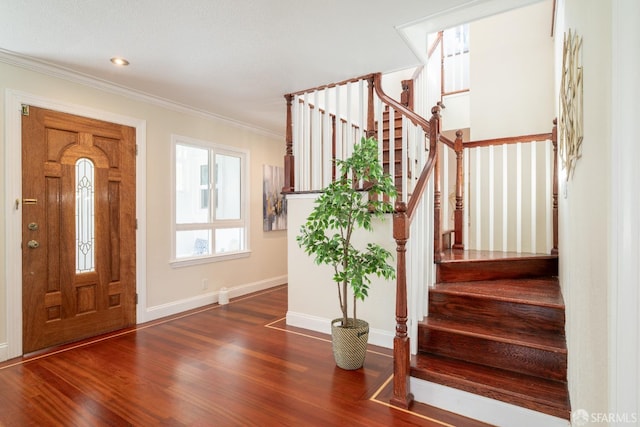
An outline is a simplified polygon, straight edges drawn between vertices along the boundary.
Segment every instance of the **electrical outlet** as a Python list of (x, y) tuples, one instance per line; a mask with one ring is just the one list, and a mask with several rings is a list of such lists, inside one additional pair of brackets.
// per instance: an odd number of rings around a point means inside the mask
[(202, 278), (202, 290), (204, 290), (208, 289), (208, 279), (204, 278), (203, 280)]

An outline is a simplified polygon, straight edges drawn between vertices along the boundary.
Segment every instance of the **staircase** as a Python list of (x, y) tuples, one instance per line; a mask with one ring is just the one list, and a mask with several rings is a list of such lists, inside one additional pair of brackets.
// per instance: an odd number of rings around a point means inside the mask
[(564, 333), (565, 311), (557, 277), (558, 267), (558, 256), (530, 255), (473, 251), (446, 251), (437, 268), (437, 283), (429, 292), (429, 316), (418, 325), (418, 353), (411, 365), (411, 375), (424, 380), (473, 393), (568, 420), (570, 411), (567, 385), (567, 353)]
[[(414, 401), (428, 403), (429, 396), (412, 391), (413, 385), (438, 384), (472, 393), (514, 405), (502, 405), (539, 416), (566, 424), (570, 411), (567, 387), (567, 353), (564, 334), (565, 313), (558, 281), (558, 220), (557, 129), (554, 124), (551, 132), (463, 142), (461, 131), (454, 142), (440, 134), (440, 105), (433, 106), (428, 120), (412, 110), (409, 90), (400, 103), (382, 92), (382, 74), (376, 73), (286, 95), (287, 118), (284, 165), (284, 193), (320, 191), (325, 183), (335, 178), (333, 160), (343, 158), (362, 135), (375, 135), (382, 142), (383, 166), (393, 176), (398, 190), (393, 217), (393, 238), (396, 243), (396, 279), (393, 394), (390, 404), (409, 410)], [(539, 247), (549, 249), (551, 256), (528, 256), (499, 252), (462, 251), (466, 211), (471, 224), (480, 225), (477, 214), (473, 222), (464, 207), (465, 159), (480, 151), (490, 153), (487, 183), (492, 181), (497, 167), (506, 164), (500, 177), (514, 169), (508, 161), (509, 146), (515, 147), (516, 157), (522, 161), (522, 152), (532, 154), (523, 160), (530, 168), (517, 168), (516, 186), (509, 192), (494, 185), (496, 195), (502, 194), (504, 206), (530, 192), (532, 207), (544, 202), (548, 207), (543, 214), (532, 210), (530, 221), (520, 221), (521, 209), (504, 215), (519, 236), (538, 236), (547, 224), (552, 230)], [(454, 220), (455, 250), (445, 249), (443, 224), (449, 222), (442, 210), (442, 186), (448, 191), (450, 185), (439, 182), (450, 175), (449, 161), (443, 161), (442, 172), (439, 163), (447, 149), (455, 164), (456, 202)], [(456, 399), (449, 410), (462, 413), (467, 407)], [(473, 178), (482, 183), (484, 171), (478, 166)], [(428, 314), (423, 303), (427, 286), (430, 292)], [(545, 188), (544, 200), (528, 188)], [(418, 86), (424, 89), (426, 78), (422, 72)], [(340, 118), (340, 126), (332, 126), (332, 117)], [(482, 194), (473, 194), (470, 200), (481, 200)], [(414, 342), (419, 354), (411, 356)], [(544, 170), (538, 170), (533, 163), (545, 165)], [(432, 285), (434, 260), (436, 284)], [(533, 146), (544, 140), (540, 150)], [(348, 109), (340, 104), (347, 99)], [(544, 421), (533, 425), (551, 425)]]
[[(391, 150), (392, 152), (390, 136), (393, 131), (393, 177), (398, 193), (398, 199), (403, 201), (404, 197), (402, 193), (402, 180), (403, 176), (402, 167), (402, 115), (398, 112), (394, 112), (394, 124), (393, 129), (390, 124), (390, 111), (388, 107), (382, 112), (382, 138), (383, 166), (385, 174), (391, 174)], [(411, 179), (411, 170), (408, 174), (408, 179)]]

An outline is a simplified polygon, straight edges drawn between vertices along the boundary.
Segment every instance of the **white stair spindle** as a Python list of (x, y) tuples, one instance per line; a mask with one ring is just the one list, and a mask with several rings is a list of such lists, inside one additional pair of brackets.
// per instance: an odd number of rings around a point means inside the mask
[(311, 126), (310, 122), (311, 116), (311, 111), (309, 103), (309, 94), (305, 93), (303, 102), (301, 126), (302, 138), (302, 155), (303, 157), (301, 174), (303, 178), (302, 183), (303, 191), (307, 191), (311, 190), (311, 153), (310, 149), (311, 145)]
[(345, 158), (348, 158), (351, 154), (354, 141), (353, 140), (353, 135), (352, 128), (353, 130), (352, 113), (352, 83), (350, 82), (345, 85), (346, 91), (346, 113), (346, 130), (345, 141), (346, 145)]
[(324, 112), (322, 115), (323, 122), (322, 143), (323, 152), (322, 161), (322, 186), (323, 188), (329, 185), (331, 181), (332, 145), (331, 117), (334, 107), (331, 101), (331, 94), (333, 90), (329, 88), (324, 90)]
[(295, 173), (296, 181), (296, 190), (300, 191), (304, 191), (305, 187), (304, 182), (304, 161), (305, 153), (304, 146), (305, 148), (304, 125), (304, 96), (296, 96), (299, 102), (294, 103), (294, 127), (295, 131), (294, 136), (294, 150), (296, 169)]
[[(336, 143), (336, 159), (343, 159), (343, 138), (342, 113), (341, 102), (344, 91), (344, 84), (336, 87), (335, 95), (336, 115), (335, 123)], [(336, 169), (336, 175), (338, 172)]]
[(322, 186), (322, 121), (321, 116), (322, 114), (319, 101), (320, 97), (319, 91), (314, 91), (313, 108), (313, 117), (311, 125), (312, 127), (312, 156), (311, 160), (312, 178), (312, 190), (320, 190)]
[(529, 252), (533, 253), (537, 252), (537, 195), (537, 142), (532, 142), (529, 144), (530, 148), (531, 170), (531, 227), (531, 243)]
[(517, 143), (516, 146), (516, 212), (516, 251), (521, 254), (522, 251), (522, 172), (522, 143)]
[(494, 147), (493, 145), (488, 148), (489, 160), (488, 172), (489, 178), (489, 192), (488, 196), (489, 220), (489, 230), (488, 228), (489, 245), (488, 249), (493, 252), (494, 248), (495, 220), (495, 190), (494, 186), (495, 182)]
[(482, 238), (481, 205), (482, 192), (481, 181), (482, 176), (481, 159), (482, 149), (480, 148), (473, 150), (475, 156), (475, 178), (474, 180), (475, 184), (474, 195), (475, 205), (474, 220), (475, 236), (475, 249), (482, 250), (482, 243), (481, 236)]
[(502, 213), (502, 251), (508, 251), (508, 184), (509, 179), (508, 172), (508, 145), (504, 144), (502, 147), (502, 190), (503, 194)]

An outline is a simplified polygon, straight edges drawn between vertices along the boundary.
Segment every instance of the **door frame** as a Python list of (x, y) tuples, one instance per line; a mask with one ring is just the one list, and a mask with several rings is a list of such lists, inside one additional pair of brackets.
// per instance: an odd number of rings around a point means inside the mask
[[(22, 173), (21, 150), (22, 146), (21, 105), (25, 104), (57, 111), (132, 127), (136, 129), (137, 154), (136, 159), (136, 215), (137, 219), (136, 242), (136, 291), (138, 295), (138, 303), (136, 309), (136, 323), (143, 323), (146, 310), (146, 154), (146, 124), (145, 120), (43, 97), (16, 90), (6, 89), (5, 98), (5, 204), (6, 208), (5, 231), (5, 255), (6, 269), (5, 273), (6, 295), (6, 355), (0, 347), (0, 361), (22, 355), (22, 257), (21, 253), (22, 213)], [(16, 209), (16, 200), (20, 201)]]

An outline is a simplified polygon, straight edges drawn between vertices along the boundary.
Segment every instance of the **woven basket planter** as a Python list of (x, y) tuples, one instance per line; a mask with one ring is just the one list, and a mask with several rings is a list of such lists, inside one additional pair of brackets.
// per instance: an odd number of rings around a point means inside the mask
[(354, 319), (348, 319), (348, 327), (341, 327), (342, 317), (331, 321), (333, 352), (337, 366), (346, 370), (354, 370), (362, 367), (365, 359), (369, 332), (369, 325), (366, 321), (357, 319), (354, 324)]

